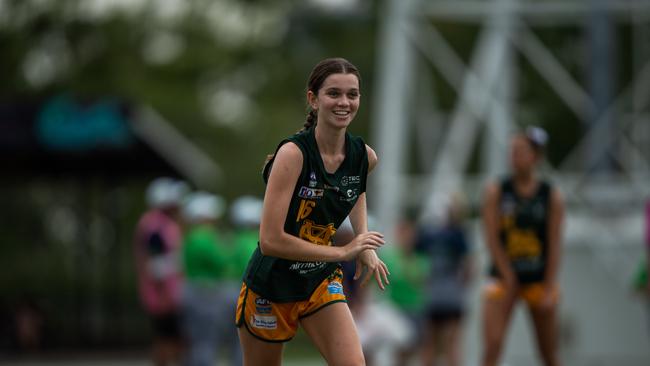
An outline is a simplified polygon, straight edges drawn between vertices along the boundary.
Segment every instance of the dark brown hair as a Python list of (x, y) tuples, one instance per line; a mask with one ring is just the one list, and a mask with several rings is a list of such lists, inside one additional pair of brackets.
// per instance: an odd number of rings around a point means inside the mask
[[(319, 62), (312, 70), (307, 83), (307, 90), (317, 95), (327, 77), (333, 74), (353, 74), (357, 77), (360, 87), (361, 81), (360, 74), (356, 66), (344, 58), (328, 58)], [(302, 129), (297, 132), (301, 132), (306, 130), (317, 124), (317, 111), (312, 109), (308, 102), (307, 104), (307, 116)], [(269, 154), (266, 158), (263, 169), (266, 180), (269, 169), (268, 163), (273, 159), (274, 154)]]
[[(327, 77), (333, 74), (354, 74), (357, 78), (360, 85), (361, 81), (360, 73), (355, 65), (343, 58), (328, 58), (319, 62), (313, 69), (308, 80), (307, 90), (317, 95)], [(301, 131), (305, 130), (313, 126), (317, 123), (317, 113), (309, 104), (307, 105), (308, 111), (306, 120)]]

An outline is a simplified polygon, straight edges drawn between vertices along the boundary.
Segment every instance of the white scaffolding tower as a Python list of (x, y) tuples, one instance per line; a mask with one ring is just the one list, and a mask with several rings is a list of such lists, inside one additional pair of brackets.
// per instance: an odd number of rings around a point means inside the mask
[[(478, 1), (461, 0), (445, 1), (394, 0), (385, 2), (383, 22), (379, 40), (377, 96), (375, 102), (374, 128), (376, 147), (381, 160), (375, 179), (374, 192), (378, 197), (373, 207), (383, 228), (390, 228), (406, 205), (422, 205), (424, 218), (439, 218), (450, 193), (463, 187), (475, 202), (480, 195), (477, 191), (484, 180), (504, 173), (507, 159), (508, 137), (520, 124), (515, 118), (518, 81), (523, 77), (516, 53), (536, 71), (584, 127), (585, 134), (557, 166), (543, 165), (566, 195), (572, 209), (618, 208), (622, 210), (637, 209), (650, 192), (650, 30), (650, 1), (528, 1), (506, 0)], [(588, 36), (608, 27), (609, 20), (631, 25), (633, 44), (630, 59), (634, 74), (627, 80), (622, 80), (623, 91), (615, 96), (610, 82), (602, 83), (614, 102), (599, 100), (571, 74), (554, 53), (533, 31), (537, 28), (585, 25), (585, 44), (590, 47)], [(464, 62), (436, 26), (436, 20), (476, 25), (481, 28), (469, 62)], [(454, 109), (443, 117), (431, 88), (431, 66), (457, 94)], [(413, 149), (432, 162), (428, 174), (409, 175), (405, 170), (412, 158), (409, 153)], [(468, 175), (467, 170), (473, 150), (478, 144), (482, 145), (480, 174)], [(602, 160), (613, 162), (617, 169), (596, 169)], [(413, 128), (417, 137), (413, 143), (408, 140)], [(597, 57), (611, 50), (601, 48)], [(425, 59), (430, 67), (418, 67)], [(412, 143), (419, 146), (409, 150)], [(601, 31), (597, 40), (604, 38)]]
[[(504, 173), (507, 168), (509, 134), (524, 125), (515, 116), (521, 115), (522, 106), (517, 104), (519, 83), (524, 82), (523, 63), (534, 70), (573, 115), (566, 123), (579, 123), (584, 134), (557, 165), (544, 162), (543, 169), (564, 194), (568, 208), (565, 241), (568, 246), (580, 247), (619, 285), (628, 283), (641, 248), (643, 227), (643, 204), (650, 196), (650, 0), (542, 1), (524, 0), (385, 0), (378, 47), (378, 79), (374, 103), (373, 138), (380, 160), (371, 189), (371, 208), (388, 237), (392, 239), (392, 227), (406, 208), (416, 206), (422, 209), (422, 220), (429, 223), (443, 217), (449, 195), (460, 190), (478, 207), (483, 183)], [(553, 49), (536, 34), (547, 29), (564, 29), (568, 27), (580, 28), (576, 46), (592, 52), (582, 71), (587, 81), (577, 79)], [(443, 31), (445, 23), (470, 25), (479, 29), (470, 58), (466, 61), (455, 51)], [(430, 81), (440, 77), (456, 93), (454, 108), (443, 111)], [(622, 26), (631, 34), (627, 55), (616, 52), (616, 30)], [(611, 80), (618, 71), (611, 64), (622, 59), (632, 71), (625, 79)], [(414, 160), (429, 162), (430, 166), (420, 168), (423, 173), (411, 174), (408, 169)], [(470, 174), (468, 169), (478, 145), (480, 171)]]

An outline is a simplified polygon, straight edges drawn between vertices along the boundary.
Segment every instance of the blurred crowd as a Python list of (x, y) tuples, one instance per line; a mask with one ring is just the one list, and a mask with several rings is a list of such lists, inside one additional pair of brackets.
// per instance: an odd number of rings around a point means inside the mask
[[(157, 178), (149, 186), (145, 195), (149, 209), (142, 216), (136, 228), (134, 244), (140, 299), (151, 321), (153, 339), (151, 356), (155, 365), (213, 365), (220, 359), (230, 365), (240, 365), (242, 361), (234, 320), (235, 308), (242, 277), (251, 254), (256, 249), (263, 200), (252, 196), (242, 196), (231, 202), (227, 210), (225, 199), (217, 195), (201, 191), (191, 192), (187, 183), (169, 178)], [(462, 331), (467, 309), (466, 302), (467, 290), (474, 275), (471, 244), (467, 238), (465, 224), (467, 206), (460, 194), (450, 201), (442, 225), (418, 221), (416, 212), (407, 213), (396, 225), (394, 240), (379, 251), (390, 271), (390, 284), (385, 293), (372, 286), (362, 287), (353, 278), (355, 272), (354, 261), (343, 263), (345, 293), (359, 333), (367, 364), (374, 365), (442, 364), (452, 366), (462, 365)], [(347, 219), (336, 232), (334, 243), (348, 243), (355, 235)], [(642, 260), (634, 286), (644, 293), (648, 286), (647, 261)], [(376, 229), (371, 215), (368, 228)], [(646, 218), (650, 221), (650, 201)], [(650, 230), (646, 238), (650, 246)]]
[[(142, 216), (136, 228), (134, 244), (140, 299), (151, 320), (153, 338), (151, 358), (156, 365), (214, 365), (218, 358), (232, 365), (241, 365), (241, 353), (233, 320), (241, 279), (251, 254), (256, 249), (262, 206), (261, 199), (251, 196), (238, 197), (227, 208), (224, 199), (215, 194), (199, 191), (191, 192), (187, 183), (169, 178), (157, 178), (149, 186), (145, 195), (149, 209)], [(445, 225), (439, 226), (416, 222), (414, 214), (408, 215), (397, 224), (395, 240), (379, 253), (391, 270), (390, 284), (386, 293), (381, 293), (372, 286), (362, 287), (352, 278), (355, 272), (354, 261), (344, 263), (345, 292), (358, 329), (368, 365), (401, 365), (420, 361), (432, 365), (437, 358), (444, 359), (447, 365), (460, 365), (461, 330), (465, 307), (465, 290), (471, 277), (470, 246), (466, 239), (463, 221), (465, 209), (461, 198), (450, 203)], [(336, 233), (334, 243), (347, 243), (355, 236), (347, 219)]]
[[(261, 199), (251, 196), (243, 196), (233, 201), (227, 213), (225, 200), (216, 194), (200, 191), (190, 192), (187, 183), (169, 178), (158, 178), (149, 185), (146, 195), (149, 210), (143, 214), (137, 226), (134, 243), (140, 299), (151, 320), (153, 336), (152, 359), (156, 365), (180, 364), (193, 366), (214, 365), (217, 359), (228, 360), (228, 364), (241, 365), (241, 354), (234, 324), (235, 308), (242, 276), (251, 254), (256, 247), (262, 204)], [(226, 219), (230, 221), (229, 231), (223, 223)]]
[[(452, 366), (461, 365), (462, 326), (466, 310), (465, 297), (472, 273), (471, 247), (466, 236), (464, 222), (466, 208), (461, 197), (457, 195), (448, 207), (446, 218), (441, 226), (428, 222), (418, 222), (414, 212), (408, 214), (399, 221), (396, 227), (395, 241), (380, 250), (380, 256), (390, 269), (390, 284), (385, 292), (380, 292), (372, 286), (362, 287), (352, 277), (355, 271), (354, 262), (345, 263), (345, 290), (349, 305), (355, 319), (367, 365), (432, 365), (441, 363)], [(346, 242), (353, 235), (350, 223), (344, 223), (337, 232), (336, 239)], [(370, 230), (374, 229), (372, 217), (369, 221)]]

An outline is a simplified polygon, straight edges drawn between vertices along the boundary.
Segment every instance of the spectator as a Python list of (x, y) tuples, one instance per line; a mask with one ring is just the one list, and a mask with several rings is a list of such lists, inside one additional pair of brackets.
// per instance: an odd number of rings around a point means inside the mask
[(144, 309), (152, 320), (153, 334), (152, 358), (154, 364), (163, 366), (176, 363), (180, 360), (182, 351), (182, 340), (180, 328), (180, 307), (182, 278), (178, 260), (181, 243), (181, 228), (178, 221), (179, 210), (181, 202), (188, 189), (186, 183), (168, 178), (158, 178), (151, 182), (146, 193), (149, 210), (143, 214), (137, 225), (134, 241), (134, 251), (140, 298)]
[(232, 252), (218, 231), (216, 225), (224, 211), (224, 202), (220, 197), (204, 192), (197, 192), (190, 195), (186, 201), (183, 212), (188, 228), (183, 244), (183, 267), (186, 278), (183, 307), (183, 327), (188, 343), (186, 366), (195, 366), (212, 365), (216, 362), (217, 348), (223, 351), (229, 349), (231, 357), (231, 365), (241, 365), (241, 352), (238, 346), (237, 333), (230, 316), (235, 309), (235, 303), (240, 282), (230, 279)]

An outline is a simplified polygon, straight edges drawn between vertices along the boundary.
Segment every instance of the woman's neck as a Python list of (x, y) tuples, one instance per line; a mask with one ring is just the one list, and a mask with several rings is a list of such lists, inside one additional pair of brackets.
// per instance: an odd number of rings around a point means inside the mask
[(334, 129), (328, 128), (324, 125), (317, 124), (315, 127), (315, 137), (321, 154), (329, 155), (344, 154), (345, 152), (345, 129), (336, 130)]
[(517, 173), (513, 175), (513, 179), (518, 192), (524, 195), (529, 195), (534, 190), (537, 185), (537, 177), (534, 170), (527, 172), (523, 172)]

